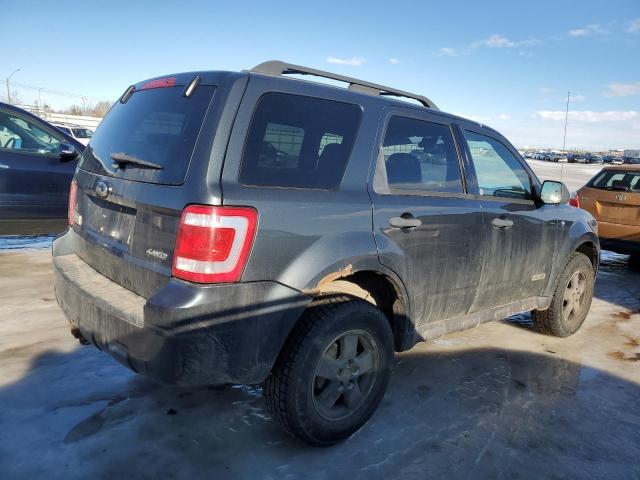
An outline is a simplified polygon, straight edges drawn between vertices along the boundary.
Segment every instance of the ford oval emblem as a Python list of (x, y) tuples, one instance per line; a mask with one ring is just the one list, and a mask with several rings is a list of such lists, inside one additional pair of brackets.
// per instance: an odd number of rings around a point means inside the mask
[(112, 188), (110, 185), (103, 181), (98, 181), (95, 186), (94, 190), (95, 190), (97, 196), (101, 198), (106, 198), (111, 192)]
[(626, 200), (627, 199), (626, 195), (622, 194), (617, 194), (615, 197), (617, 200), (622, 201)]

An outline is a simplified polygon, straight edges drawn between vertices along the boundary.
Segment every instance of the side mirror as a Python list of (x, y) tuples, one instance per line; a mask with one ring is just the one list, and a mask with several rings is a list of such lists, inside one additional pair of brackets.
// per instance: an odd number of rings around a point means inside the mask
[(546, 180), (543, 183), (540, 193), (540, 200), (545, 204), (554, 205), (565, 204), (569, 202), (570, 198), (570, 193), (564, 183), (556, 181)]
[(64, 161), (74, 159), (78, 154), (77, 150), (71, 145), (64, 142), (59, 145), (58, 155), (59, 153), (60, 160)]

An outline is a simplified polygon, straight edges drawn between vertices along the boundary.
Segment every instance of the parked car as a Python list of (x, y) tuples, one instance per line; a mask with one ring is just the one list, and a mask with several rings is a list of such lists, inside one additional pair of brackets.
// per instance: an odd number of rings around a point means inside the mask
[[(181, 73), (138, 83), (129, 87), (102, 122), (85, 151), (71, 187), (68, 232), (53, 242), (53, 262), (56, 297), (77, 338), (94, 344), (135, 371), (170, 385), (262, 384), (268, 408), (289, 433), (312, 445), (329, 445), (350, 436), (364, 424), (382, 400), (391, 372), (394, 352), (409, 350), (418, 342), (530, 310), (533, 324), (541, 331), (564, 338), (580, 329), (590, 307), (599, 255), (595, 220), (588, 212), (568, 206), (568, 189), (558, 181), (540, 181), (507, 139), (489, 127), (441, 111), (426, 97), (310, 68), (271, 61), (247, 71)], [(286, 77), (293, 72), (349, 83), (349, 89)], [(264, 162), (265, 141), (288, 154), (288, 162)], [(422, 107), (389, 97), (408, 98), (422, 103)], [(443, 155), (444, 163), (428, 160)]]
[(80, 154), (85, 149), (83, 145), (38, 117), (26, 111), (11, 105), (0, 103), (0, 235), (44, 233), (57, 233), (66, 229), (69, 187)]
[(609, 166), (604, 168), (597, 174), (583, 187), (578, 191), (572, 203), (590, 212), (598, 220), (598, 233), (602, 247), (615, 252), (632, 255), (634, 264), (640, 264), (640, 165), (635, 166)]
[(547, 155), (549, 161), (556, 162), (556, 163), (560, 161), (565, 158), (562, 154), (554, 152), (549, 152)]
[(630, 157), (623, 157), (623, 164), (630, 164), (628, 165), (640, 164), (640, 158)]
[(599, 164), (603, 163), (602, 158), (597, 155), (591, 154), (587, 154), (584, 156), (585, 162), (583, 163), (595, 164)]
[(76, 125), (72, 124), (56, 122), (51, 124), (55, 126), (55, 127), (72, 137), (85, 146), (88, 144), (93, 134), (93, 130), (89, 128)]

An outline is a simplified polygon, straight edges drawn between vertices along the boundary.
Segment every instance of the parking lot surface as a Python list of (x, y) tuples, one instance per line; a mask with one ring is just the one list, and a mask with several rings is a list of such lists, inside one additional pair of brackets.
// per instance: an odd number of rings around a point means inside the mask
[[(389, 478), (640, 478), (640, 273), (629, 270), (627, 257), (605, 253), (597, 281), (594, 302), (583, 328), (567, 340), (540, 335), (531, 329), (526, 314), (451, 335), (397, 355), (391, 384), (383, 403), (366, 426), (342, 444), (324, 449), (308, 448), (288, 438), (268, 416), (259, 386), (180, 389), (162, 386), (134, 374), (92, 346), (81, 346), (70, 336), (67, 323), (54, 300), (49, 250), (6, 250), (0, 251), (0, 429), (0, 470), (2, 478), (257, 478), (366, 479)], [(564, 179), (574, 191), (596, 172), (585, 174), (593, 166), (564, 165)], [(558, 164), (533, 161), (532, 165), (542, 178), (558, 178)]]
[(561, 163), (527, 159), (527, 161), (541, 181), (546, 180), (558, 180), (563, 181), (571, 192), (576, 191), (581, 187), (603, 168), (603, 165), (591, 164)]

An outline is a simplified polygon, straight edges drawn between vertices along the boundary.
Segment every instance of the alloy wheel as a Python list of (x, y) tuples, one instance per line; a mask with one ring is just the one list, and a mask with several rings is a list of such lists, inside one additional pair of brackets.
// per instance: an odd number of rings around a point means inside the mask
[(379, 349), (373, 337), (364, 331), (349, 331), (340, 335), (329, 344), (317, 363), (313, 384), (313, 404), (319, 415), (328, 420), (342, 420), (357, 411), (365, 402), (373, 389), (379, 362)]

